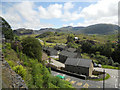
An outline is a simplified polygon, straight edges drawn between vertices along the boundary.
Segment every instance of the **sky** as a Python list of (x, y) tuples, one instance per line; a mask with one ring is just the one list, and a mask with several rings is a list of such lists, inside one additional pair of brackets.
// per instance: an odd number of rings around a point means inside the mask
[(118, 4), (119, 0), (97, 0), (91, 1), (93, 0), (88, 0), (85, 2), (81, 1), (83, 0), (72, 2), (71, 2), (67, 0), (63, 0), (56, 2), (58, 0), (55, 0), (47, 2), (39, 1), (40, 0), (34, 1), (24, 0), (16, 2), (5, 0), (3, 0), (0, 5), (0, 16), (1, 16), (11, 25), (12, 29), (24, 28), (38, 30), (42, 28), (58, 28), (68, 26), (74, 26), (72, 27), (81, 26), (87, 26), (100, 23), (114, 24), (118, 24)]

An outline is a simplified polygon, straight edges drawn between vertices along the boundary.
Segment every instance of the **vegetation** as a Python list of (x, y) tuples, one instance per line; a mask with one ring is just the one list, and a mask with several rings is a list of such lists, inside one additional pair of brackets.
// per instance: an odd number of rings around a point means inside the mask
[[(111, 76), (107, 73), (104, 79), (105, 80), (109, 79), (110, 77)], [(91, 79), (89, 80), (98, 81), (103, 81), (103, 78), (99, 78), (101, 79)]]
[(0, 18), (1, 21), (0, 22), (2, 25), (1, 24), (2, 28), (2, 34), (4, 34), (5, 39), (13, 40), (14, 39), (14, 35), (12, 30), (11, 27), (6, 20), (1, 17)]
[(102, 68), (114, 69), (117, 69), (118, 71), (119, 67), (116, 67), (107, 65), (102, 65)]
[(13, 66), (13, 70), (17, 73), (24, 79), (25, 79), (26, 73), (26, 69), (24, 69), (22, 65), (18, 65), (14, 67)]
[[(23, 54), (23, 50), (22, 48), (20, 52), (20, 50), (15, 50), (17, 49), (14, 50), (10, 47), (12, 47), (10, 43), (5, 43), (6, 48), (4, 50), (3, 48), (3, 53), (5, 57), (5, 61), (6, 59), (7, 61), (14, 71), (20, 75), (25, 81), (29, 89), (30, 88), (73, 88), (71, 84), (67, 81), (61, 79), (57, 77), (51, 75), (51, 71), (49, 67), (49, 69), (44, 66), (44, 64), (40, 63), (38, 59), (36, 58), (32, 58), (24, 53)], [(27, 45), (30, 43), (28, 42), (27, 42), (28, 44)], [(25, 37), (24, 41), (26, 39)], [(18, 43), (17, 45), (19, 46)], [(23, 45), (25, 44), (21, 44)], [(25, 46), (21, 46), (23, 47)]]
[(49, 31), (47, 32), (46, 32), (35, 37), (39, 38), (37, 37), (42, 38), (50, 36), (53, 36), (54, 34), (55, 33)]
[(38, 59), (38, 61), (41, 61), (42, 54), (41, 49), (42, 51), (42, 47), (39, 41), (36, 39), (32, 37), (29, 37), (25, 38), (22, 42), (23, 49), (23, 53), (24, 53), (31, 58)]

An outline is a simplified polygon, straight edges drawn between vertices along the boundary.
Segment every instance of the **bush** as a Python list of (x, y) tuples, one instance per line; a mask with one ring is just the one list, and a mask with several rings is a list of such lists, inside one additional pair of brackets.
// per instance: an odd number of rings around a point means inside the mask
[(113, 66), (118, 67), (119, 65), (118, 61), (117, 63), (116, 61), (113, 65)]
[(10, 50), (11, 48), (11, 43), (6, 43), (6, 48)]
[(96, 57), (95, 56), (93, 53), (89, 56), (92, 58)]
[(16, 41), (12, 42), (12, 46), (11, 44), (12, 49), (13, 49), (18, 52), (21, 51), (22, 51), (23, 48), (20, 42), (19, 41)]
[(18, 65), (14, 67), (13, 66), (13, 70), (18, 74), (24, 79), (25, 79), (26, 73), (26, 69), (24, 69), (22, 65)]
[(8, 63), (11, 67), (12, 69), (15, 65), (15, 63), (13, 61), (7, 61)]
[(39, 41), (36, 39), (32, 37), (29, 37), (25, 38), (22, 42), (23, 49), (23, 53), (24, 53), (31, 58), (38, 59), (38, 61), (41, 61), (42, 55), (42, 48), (40, 47), (42, 47)]

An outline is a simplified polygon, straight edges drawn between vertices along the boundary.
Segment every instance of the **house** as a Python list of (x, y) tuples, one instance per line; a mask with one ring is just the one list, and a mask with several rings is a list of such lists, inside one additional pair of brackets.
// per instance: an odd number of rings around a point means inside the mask
[(47, 47), (43, 47), (43, 51), (46, 52), (48, 56), (57, 56), (57, 50), (53, 49), (55, 48)]
[(64, 50), (60, 52), (59, 57), (59, 61), (63, 63), (65, 62), (68, 57), (71, 58), (81, 58), (81, 54), (79, 53), (69, 52)]
[(91, 76), (93, 71), (93, 64), (92, 60), (79, 58), (67, 58), (66, 62), (65, 63), (65, 70), (70, 72), (75, 73), (82, 75)]
[(78, 40), (78, 37), (74, 37), (74, 40)]
[(54, 48), (54, 49), (62, 51), (63, 50), (65, 50), (66, 46), (64, 45), (56, 45)]

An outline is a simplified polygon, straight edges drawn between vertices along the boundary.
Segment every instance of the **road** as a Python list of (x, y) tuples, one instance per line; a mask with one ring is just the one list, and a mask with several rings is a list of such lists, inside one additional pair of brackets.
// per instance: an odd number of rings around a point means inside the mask
[[(75, 88), (103, 88), (103, 81), (99, 81), (85, 80), (75, 77), (71, 76), (65, 74), (65, 80), (69, 81)], [(105, 88), (117, 88), (118, 84), (118, 70), (109, 69), (105, 69), (106, 72), (110, 74), (111, 77), (107, 80), (105, 80)], [(52, 71), (52, 75), (59, 73), (57, 72), (52, 70), (51, 73)], [(97, 70), (104, 70), (101, 68), (94, 68)], [(61, 74), (63, 74), (62, 72)]]

